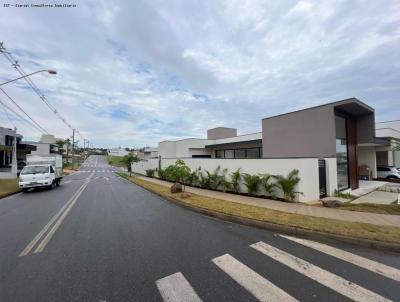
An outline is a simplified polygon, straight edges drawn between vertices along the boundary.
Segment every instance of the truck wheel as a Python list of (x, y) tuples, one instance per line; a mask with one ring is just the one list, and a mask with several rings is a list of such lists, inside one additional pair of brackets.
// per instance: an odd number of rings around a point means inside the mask
[(56, 186), (60, 186), (60, 184), (61, 180), (59, 179), (57, 180), (56, 181)]
[(28, 189), (24, 188), (20, 191), (22, 191), (24, 193), (28, 192)]
[(50, 187), (50, 189), (54, 189), (56, 186), (56, 181), (53, 181)]

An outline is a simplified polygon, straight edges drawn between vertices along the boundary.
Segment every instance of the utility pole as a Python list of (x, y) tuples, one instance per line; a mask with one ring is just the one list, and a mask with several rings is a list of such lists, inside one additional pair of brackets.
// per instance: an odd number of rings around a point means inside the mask
[(75, 133), (75, 129), (73, 129), (72, 142), (72, 169), (74, 169), (74, 146), (75, 142), (74, 137)]
[(12, 174), (17, 176), (17, 129), (15, 126), (14, 129), (13, 143), (12, 152), (12, 163), (11, 172)]

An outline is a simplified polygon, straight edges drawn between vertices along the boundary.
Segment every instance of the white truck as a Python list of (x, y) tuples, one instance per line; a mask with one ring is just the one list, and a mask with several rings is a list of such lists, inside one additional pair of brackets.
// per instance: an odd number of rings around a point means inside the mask
[(22, 170), (19, 177), (19, 186), (22, 190), (24, 192), (31, 188), (46, 187), (53, 189), (60, 184), (62, 177), (63, 167), (62, 156), (59, 154), (51, 154), (47, 155), (27, 155), (27, 164)]

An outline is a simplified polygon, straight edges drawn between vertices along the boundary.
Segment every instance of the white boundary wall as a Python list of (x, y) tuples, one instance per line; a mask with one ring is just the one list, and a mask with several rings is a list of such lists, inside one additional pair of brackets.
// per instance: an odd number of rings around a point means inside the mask
[[(224, 159), (202, 158), (180, 158), (190, 167), (192, 171), (200, 167), (204, 170), (212, 172), (216, 169), (218, 165), (223, 169), (228, 169), (227, 175), (235, 171), (240, 168), (242, 173), (257, 174), (264, 174), (268, 173), (273, 175), (280, 174), (285, 176), (294, 169), (298, 169), (301, 180), (298, 186), (298, 191), (303, 192), (304, 195), (299, 195), (299, 201), (319, 200), (319, 185), (318, 158), (275, 159)], [(333, 194), (333, 190), (337, 186), (336, 179), (336, 159), (327, 159), (327, 176), (328, 182), (327, 184), (328, 194)], [(132, 171), (136, 173), (145, 174), (145, 170), (150, 169), (158, 169), (159, 159), (150, 159), (132, 164)], [(161, 161), (161, 168), (164, 169), (168, 166), (176, 162), (177, 158), (163, 158)], [(241, 189), (245, 192), (245, 188)]]

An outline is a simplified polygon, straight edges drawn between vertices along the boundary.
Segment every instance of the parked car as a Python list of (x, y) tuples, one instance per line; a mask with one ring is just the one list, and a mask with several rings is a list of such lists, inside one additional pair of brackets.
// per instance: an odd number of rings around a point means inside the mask
[(400, 168), (392, 166), (378, 166), (377, 169), (377, 174), (378, 178), (396, 179), (400, 179)]

